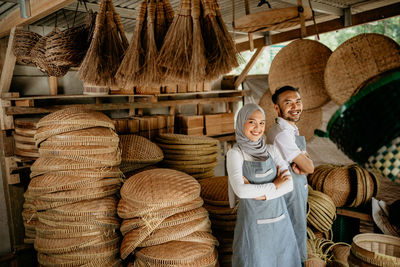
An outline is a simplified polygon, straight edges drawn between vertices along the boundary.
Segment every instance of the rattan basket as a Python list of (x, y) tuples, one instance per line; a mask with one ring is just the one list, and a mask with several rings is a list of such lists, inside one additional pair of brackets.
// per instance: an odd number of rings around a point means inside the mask
[(16, 29), (15, 31), (13, 48), (13, 52), (16, 57), (17, 61), (22, 64), (31, 64), (32, 62), (32, 58), (30, 53), (33, 47), (34, 47), (41, 37), (39, 34), (30, 31), (26, 31), (21, 29)]
[(282, 48), (271, 63), (268, 79), (269, 89), (272, 94), (281, 87), (289, 85), (299, 89), (303, 104), (304, 110), (314, 109), (322, 106), (329, 101), (329, 97), (325, 89), (324, 80), (324, 71), (329, 58), (331, 54), (331, 50), (320, 42), (306, 39), (299, 39)]
[(333, 52), (326, 65), (324, 79), (327, 92), (333, 101), (339, 105), (343, 105), (346, 102), (356, 93), (364, 87), (365, 83), (377, 76), (383, 73), (400, 67), (400, 46), (395, 41), (388, 37), (380, 34), (370, 33), (358, 35), (348, 40), (342, 44)]

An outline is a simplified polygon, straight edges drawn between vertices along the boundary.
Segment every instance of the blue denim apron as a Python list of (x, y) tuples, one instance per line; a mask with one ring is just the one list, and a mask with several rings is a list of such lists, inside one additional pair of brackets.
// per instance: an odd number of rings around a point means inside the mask
[[(233, 250), (232, 267), (296, 267), (301, 266), (300, 257), (292, 225), (287, 210), (285, 201), (283, 197), (265, 201), (252, 199), (240, 199), (237, 214), (236, 226), (234, 232)], [(270, 155), (266, 161), (244, 161), (243, 166), (243, 175), (253, 184), (272, 183), (276, 176), (276, 167), (274, 162)]]
[[(307, 179), (305, 175), (299, 175), (294, 173), (290, 167), (290, 171), (293, 178), (293, 191), (288, 193), (284, 195), (288, 211), (293, 227), (296, 237), (302, 263), (305, 262), (307, 258), (307, 245), (306, 220), (307, 204), (308, 192)], [(295, 136), (295, 142), (301, 151), (306, 151), (306, 144), (304, 136)]]

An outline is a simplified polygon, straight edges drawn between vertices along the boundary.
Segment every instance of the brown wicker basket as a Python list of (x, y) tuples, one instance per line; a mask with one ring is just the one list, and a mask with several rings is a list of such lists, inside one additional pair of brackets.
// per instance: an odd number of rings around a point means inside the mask
[(30, 31), (26, 31), (21, 29), (16, 29), (15, 32), (13, 48), (14, 55), (16, 56), (17, 62), (24, 64), (31, 64), (32, 62), (31, 50), (34, 47), (41, 37), (39, 34)]

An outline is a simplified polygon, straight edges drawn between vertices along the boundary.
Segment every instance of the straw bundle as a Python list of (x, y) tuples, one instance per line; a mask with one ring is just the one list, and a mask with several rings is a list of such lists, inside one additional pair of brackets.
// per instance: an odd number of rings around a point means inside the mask
[(315, 169), (314, 173), (308, 176), (308, 180), (313, 189), (320, 191), (328, 195), (334, 203), (336, 207), (344, 207), (342, 206), (355, 207), (370, 202), (372, 197), (376, 196), (379, 193), (380, 183), (379, 177), (375, 174), (358, 165), (354, 164), (354, 165), (339, 166), (333, 165), (323, 165), (319, 166)]
[(120, 64), (128, 44), (119, 16), (115, 11), (115, 9), (111, 0), (103, 0), (100, 5), (99, 12), (96, 18), (95, 29), (89, 48), (79, 70), (79, 77), (83, 82), (91, 85), (106, 86), (112, 87), (116, 85), (115, 80), (115, 74)]
[[(73, 108), (55, 112), (44, 117), (37, 123), (38, 131), (37, 136), (42, 128), (53, 127), (54, 133), (40, 138), (39, 154), (41, 155), (32, 166), (31, 181), (24, 196), (27, 204), (23, 215), (27, 229), (27, 236), (31, 238), (31, 232), (35, 232), (34, 246), (38, 253), (38, 261), (43, 266), (74, 266), (87, 265), (122, 266), (118, 254), (119, 235), (116, 231), (120, 225), (117, 215), (117, 201), (115, 195), (119, 192), (121, 184), (121, 172), (116, 167), (120, 162), (120, 154), (117, 137), (113, 130), (114, 126), (107, 117), (100, 113)], [(79, 125), (85, 123), (88, 129), (67, 132), (61, 131), (58, 136), (57, 126), (62, 128), (66, 125), (73, 129), (73, 125)], [(98, 141), (95, 137), (100, 134)], [(33, 217), (27, 220), (28, 216)]]
[[(194, 178), (184, 173), (169, 169), (151, 169), (136, 174), (130, 177), (124, 184), (121, 189), (121, 199), (118, 205), (118, 213), (120, 217), (124, 219), (121, 226), (121, 231), (124, 236), (121, 246), (121, 258), (124, 259), (136, 250), (137, 257), (135, 263), (136, 265), (141, 259), (145, 263), (149, 263), (149, 258), (143, 257), (139, 260), (140, 255), (147, 255), (146, 251), (151, 251), (159, 246), (168, 248), (170, 252), (175, 251), (173, 245), (176, 240), (182, 240), (178, 243), (185, 244), (190, 241), (201, 246), (208, 245), (212, 250), (218, 242), (213, 236), (209, 234), (211, 231), (207, 211), (200, 206), (204, 203), (200, 197), (200, 186)], [(196, 246), (192, 244), (193, 251), (196, 251)], [(161, 254), (155, 254), (154, 257), (161, 256)], [(136, 249), (140, 247), (145, 247), (142, 249)], [(158, 253), (163, 253), (160, 249)]]
[(31, 64), (32, 62), (31, 50), (34, 47), (41, 37), (39, 34), (30, 31), (26, 31), (21, 29), (16, 29), (15, 32), (13, 48), (13, 52), (16, 57), (17, 61), (22, 64)]
[(191, 175), (197, 179), (212, 177), (214, 176), (214, 169), (218, 162), (217, 156), (218, 154), (218, 141), (209, 137), (197, 136), (191, 136), (179, 134), (158, 134), (157, 143), (163, 150), (165, 158), (161, 163), (163, 166), (185, 172)]

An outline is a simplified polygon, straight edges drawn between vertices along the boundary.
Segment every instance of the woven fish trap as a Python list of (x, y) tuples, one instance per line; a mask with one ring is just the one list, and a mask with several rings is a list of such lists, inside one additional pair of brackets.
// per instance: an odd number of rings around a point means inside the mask
[(228, 185), (228, 176), (221, 176), (219, 177), (215, 177), (203, 179), (199, 181), (201, 188), (201, 196), (207, 204), (219, 206), (229, 206)]
[(62, 66), (57, 66), (51, 62), (47, 60), (45, 53), (46, 53), (46, 46), (48, 39), (60, 32), (60, 30), (56, 28), (52, 31), (46, 35), (41, 37), (36, 43), (32, 49), (31, 50), (31, 54), (30, 52), (32, 62), (34, 63), (39, 70), (45, 73), (50, 76), (60, 77), (65, 75), (68, 71), (70, 67)]
[(333, 52), (326, 65), (325, 73), (324, 77), (325, 85), (327, 91), (332, 100), (338, 105), (342, 105), (349, 100), (351, 96), (355, 94), (370, 80), (380, 74), (400, 67), (400, 46), (395, 41), (388, 37), (380, 34), (370, 33), (358, 35), (348, 40), (342, 44)]
[(108, 154), (115, 154), (118, 150), (118, 146), (112, 146), (114, 147), (106, 146), (53, 146), (49, 146), (41, 144), (39, 151), (40, 156), (52, 156), (56, 157), (61, 156), (71, 156), (72, 159), (74, 155), (75, 156), (97, 155)]
[[(107, 178), (122, 177), (122, 172), (116, 167), (108, 167), (100, 166), (102, 167), (94, 168), (73, 169), (69, 170), (60, 170), (51, 172), (51, 175), (58, 176), (73, 176), (82, 177), (82, 179), (87, 178)], [(36, 172), (32, 171), (32, 167), (30, 177), (33, 178), (44, 174), (45, 173)], [(41, 168), (40, 171), (42, 171)]]
[(178, 241), (191, 242), (195, 242), (202, 243), (210, 245), (218, 246), (219, 244), (218, 240), (209, 232), (205, 231), (197, 231), (188, 235), (177, 240)]
[[(163, 228), (170, 227), (182, 224), (208, 216), (208, 212), (204, 208), (200, 207), (195, 209), (175, 214), (167, 218), (159, 225), (157, 229), (161, 229)], [(120, 231), (124, 235), (129, 231), (137, 228), (146, 225), (148, 219), (138, 218), (134, 218), (132, 219), (124, 220), (121, 225)], [(155, 215), (154, 219), (159, 219)], [(158, 217), (164, 217), (163, 215)]]
[(117, 133), (110, 128), (98, 127), (93, 127), (93, 128), (78, 130), (70, 132), (62, 133), (52, 136), (46, 139), (43, 143), (43, 145), (67, 145), (65, 146), (72, 145), (70, 146), (77, 145), (98, 145), (111, 146), (115, 145), (118, 146), (119, 142), (119, 138)]
[(329, 97), (325, 89), (324, 78), (324, 72), (329, 58), (332, 52), (328, 47), (317, 41), (304, 39), (300, 39), (292, 42), (288, 45), (281, 49), (272, 61), (268, 78), (269, 89), (272, 94), (278, 89), (284, 86), (289, 85), (299, 89), (303, 104), (305, 110), (313, 109), (321, 107), (329, 101)]
[(326, 177), (323, 184), (323, 193), (327, 194), (331, 198), (334, 203), (336, 207), (342, 207), (349, 203), (351, 194), (350, 194), (352, 190), (356, 190), (356, 188), (352, 182), (351, 177), (349, 171), (347, 167), (337, 167), (330, 172)]
[(122, 152), (122, 157), (123, 161), (135, 163), (149, 163), (154, 164), (162, 160), (164, 156), (162, 151), (156, 144), (141, 136), (135, 135), (120, 135), (120, 144)]
[(130, 203), (144, 206), (155, 207), (169, 207), (189, 202), (200, 196), (200, 186), (194, 178), (184, 173), (175, 170), (167, 169), (155, 169), (141, 172), (129, 178), (124, 184), (121, 189), (121, 196)]
[[(359, 260), (365, 266), (399, 266), (400, 262), (400, 238), (392, 236), (380, 234), (366, 233), (364, 234), (360, 234), (355, 236), (352, 243), (351, 248), (351, 254)], [(348, 263), (351, 263), (350, 258)]]
[(107, 244), (115, 242), (115, 239), (119, 239), (118, 235), (115, 232), (114, 234), (89, 237), (72, 238), (50, 239), (38, 237), (35, 240), (34, 246), (37, 251), (43, 253), (53, 253), (58, 254), (62, 253), (71, 252), (80, 249), (93, 246), (100, 244), (107, 243)]
[(218, 140), (214, 139), (210, 137), (202, 136), (192, 136), (180, 134), (160, 133), (156, 140), (160, 142), (161, 143), (167, 144), (188, 145), (218, 145)]
[(300, 120), (296, 124), (299, 130), (300, 135), (304, 136), (306, 140), (307, 141), (311, 140), (314, 136), (314, 130), (319, 129), (322, 123), (322, 108), (314, 108), (316, 109), (308, 110), (304, 110), (302, 111)]
[(207, 231), (211, 232), (210, 223), (207, 215), (205, 217), (191, 221), (185, 223), (164, 228), (158, 228), (149, 236), (139, 244), (139, 247), (145, 247), (157, 245), (178, 239), (188, 235), (196, 231)]
[(127, 258), (139, 245), (144, 240), (153, 233), (153, 232), (163, 220), (163, 218), (158, 219), (160, 220), (155, 220), (145, 226), (132, 230), (125, 234), (122, 241), (120, 249), (120, 257), (123, 259)]
[[(160, 245), (147, 247), (139, 250), (136, 253), (136, 258), (151, 265), (159, 266), (172, 265), (178, 266), (183, 265), (188, 265), (206, 256), (213, 255), (214, 251), (214, 246), (196, 242), (173, 241), (166, 243)], [(196, 266), (205, 266), (203, 265), (193, 265)]]
[(45, 126), (60, 125), (72, 125), (81, 124), (93, 127), (104, 127), (109, 128), (115, 130), (114, 124), (112, 120), (104, 114), (100, 112), (74, 107), (68, 108), (59, 110), (52, 113), (42, 118), (37, 124), (38, 128)]
[(16, 29), (15, 31), (13, 47), (12, 47), (14, 55), (15, 55), (18, 62), (22, 64), (31, 64), (32, 62), (32, 58), (30, 53), (33, 47), (34, 47), (41, 37), (42, 36), (34, 32), (22, 30), (23, 29)]
[(46, 60), (57, 66), (70, 67), (78, 67), (82, 61), (86, 53), (90, 43), (89, 33), (90, 34), (88, 25), (81, 25), (58, 32), (47, 39), (45, 50), (45, 54)]
[(175, 214), (187, 211), (201, 207), (204, 203), (202, 198), (199, 197), (191, 201), (180, 205), (179, 205), (166, 208), (134, 206), (122, 198), (119, 201), (117, 209), (119, 217), (127, 219), (138, 217), (148, 216), (150, 214), (157, 215), (157, 218), (164, 218), (169, 217)]

